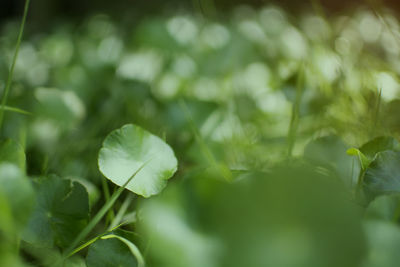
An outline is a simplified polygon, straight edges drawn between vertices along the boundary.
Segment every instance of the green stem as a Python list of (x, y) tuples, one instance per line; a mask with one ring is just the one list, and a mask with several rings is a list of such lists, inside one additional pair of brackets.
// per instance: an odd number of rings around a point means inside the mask
[(0, 106), (0, 108), (1, 110), (13, 112), (18, 113), (25, 115), (32, 115), (32, 113), (18, 108), (7, 106)]
[[(105, 200), (107, 203), (110, 199), (110, 194), (108, 185), (106, 180), (104, 179), (102, 179), (102, 186)], [(115, 216), (113, 209), (110, 209), (107, 214), (106, 222), (106, 226), (110, 221), (114, 220)]]
[(80, 251), (87, 247), (99, 239), (100, 239), (107, 234), (108, 234), (118, 228), (124, 225), (123, 223), (117, 225), (112, 228), (110, 228), (106, 231), (103, 233), (91, 239), (75, 249), (69, 254), (65, 257), (68, 258), (74, 255)]
[(68, 256), (80, 242), (86, 238), (96, 225), (97, 225), (107, 212), (113, 205), (128, 184), (136, 175), (148, 162), (148, 161), (141, 165), (138, 170), (134, 172), (132, 176), (126, 181), (124, 185), (120, 187), (115, 191), (111, 197), (98, 212), (88, 224), (80, 233), (66, 250), (65, 249), (64, 255), (66, 255), (65, 259), (69, 257)]
[(297, 131), (299, 120), (299, 114), (300, 104), (303, 92), (303, 88), (304, 72), (304, 65), (302, 64), (299, 71), (299, 77), (298, 75), (296, 94), (295, 100), (293, 104), (291, 118), (288, 133), (288, 147), (287, 154), (288, 158), (291, 158), (294, 145), (295, 145)]
[(114, 228), (118, 226), (122, 220), (122, 219), (126, 212), (134, 197), (132, 194), (129, 194), (126, 198), (118, 211), (118, 212), (108, 228), (108, 231), (110, 231)]
[(378, 93), (378, 97), (374, 112), (373, 117), (374, 117), (372, 126), (371, 133), (372, 137), (374, 137), (377, 131), (379, 118), (379, 114), (381, 102), (382, 90), (383, 89), (379, 88)]
[(72, 256), (83, 249), (90, 245), (102, 237), (105, 234), (101, 234), (103, 235), (97, 236), (95, 237), (83, 244), (75, 249), (70, 253), (65, 257), (68, 258)]
[(8, 97), (9, 93), (10, 93), (12, 80), (16, 63), (22, 39), (24, 29), (27, 16), (29, 7), (30, 0), (26, 0), (25, 3), (24, 12), (18, 36), (15, 50), (9, 74), (7, 80), (5, 88), (3, 92), (2, 101), (1, 100), (0, 119), (0, 129), (1, 129), (4, 117), (4, 112)]

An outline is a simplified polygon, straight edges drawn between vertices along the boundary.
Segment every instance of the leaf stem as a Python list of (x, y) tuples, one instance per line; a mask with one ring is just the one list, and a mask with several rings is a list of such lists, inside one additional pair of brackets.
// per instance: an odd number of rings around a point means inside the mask
[[(105, 201), (108, 202), (110, 199), (110, 193), (108, 185), (106, 179), (101, 179), (103, 192), (104, 194)], [(111, 209), (107, 212), (106, 223), (107, 225), (110, 221), (114, 220), (115, 216), (113, 209)]]
[(68, 258), (72, 256), (83, 249), (90, 245), (102, 237), (104, 234), (97, 236), (88, 241), (75, 249), (66, 256), (66, 258)]
[(134, 195), (130, 194), (126, 197), (126, 198), (118, 211), (118, 212), (108, 228), (108, 231), (110, 231), (114, 228), (119, 225), (129, 206), (134, 198)]
[(124, 184), (124, 185), (120, 187), (115, 191), (111, 197), (98, 212), (88, 224), (80, 233), (66, 250), (65, 249), (64, 255), (66, 255), (64, 259), (68, 258), (68, 256), (81, 241), (87, 237), (87, 236), (92, 230), (100, 221), (107, 212), (113, 205), (128, 184), (136, 175), (148, 162), (149, 161), (147, 161), (140, 166)]
[(9, 93), (10, 93), (12, 80), (16, 63), (18, 56), (21, 43), (24, 29), (27, 16), (28, 13), (30, 0), (26, 0), (25, 2), (24, 11), (20, 28), (15, 49), (9, 74), (7, 78), (7, 80), (5, 88), (3, 92), (1, 103), (0, 116), (0, 129), (1, 129), (4, 117), (4, 112), (6, 105)]

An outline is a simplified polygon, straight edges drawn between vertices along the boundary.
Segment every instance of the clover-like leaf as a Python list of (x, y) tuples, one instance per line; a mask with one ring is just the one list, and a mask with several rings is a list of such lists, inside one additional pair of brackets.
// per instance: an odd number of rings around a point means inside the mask
[(375, 158), (367, 169), (364, 176), (363, 182), (364, 190), (368, 198), (371, 199), (375, 198), (376, 196), (388, 194), (393, 193), (400, 193), (400, 152), (392, 151), (388, 150), (388, 151), (379, 152)]
[(89, 213), (89, 209), (88, 194), (84, 187), (78, 182), (60, 178), (55, 176), (35, 179), (34, 184), (37, 194), (37, 204), (35, 209), (23, 234), (23, 239), (27, 242), (39, 246), (44, 247), (56, 245), (63, 247), (67, 247), (77, 235), (86, 225)]
[(131, 191), (139, 195), (146, 197), (157, 194), (165, 187), (168, 179), (171, 178), (177, 169), (177, 160), (171, 147), (161, 139), (137, 126), (132, 124), (128, 124), (119, 129), (113, 131), (107, 136), (99, 153), (98, 163), (100, 171), (110, 180), (121, 187), (144, 163), (143, 169), (127, 184), (126, 188)]

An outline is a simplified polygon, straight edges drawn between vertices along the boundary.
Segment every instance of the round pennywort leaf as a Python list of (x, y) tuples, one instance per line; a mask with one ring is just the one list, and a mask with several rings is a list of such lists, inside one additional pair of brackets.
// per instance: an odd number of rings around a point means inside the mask
[(157, 194), (164, 188), (168, 179), (171, 178), (177, 169), (177, 160), (171, 147), (158, 137), (133, 124), (129, 124), (110, 133), (103, 142), (103, 146), (100, 151), (98, 161), (100, 171), (104, 174), (104, 176), (119, 186), (123, 186), (128, 180), (140, 167), (144, 166), (126, 186), (127, 189), (139, 195), (146, 197)]

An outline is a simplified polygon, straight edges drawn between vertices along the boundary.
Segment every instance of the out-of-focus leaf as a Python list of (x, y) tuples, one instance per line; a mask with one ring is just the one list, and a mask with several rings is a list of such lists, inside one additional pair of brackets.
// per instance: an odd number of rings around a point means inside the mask
[(379, 152), (369, 167), (365, 172), (363, 180), (364, 190), (368, 198), (372, 199), (377, 196), (386, 194), (395, 193), (400, 193), (400, 152), (390, 151), (382, 151), (384, 152)]
[(224, 246), (221, 266), (239, 267), (244, 266), (283, 266), (287, 267), (332, 266), (358, 266), (361, 262), (365, 253), (364, 236), (361, 227), (361, 212), (357, 206), (346, 200), (346, 189), (335, 180), (319, 174), (312, 170), (301, 168), (294, 168), (286, 167), (264, 175), (255, 175), (223, 188), (209, 205), (207, 210), (208, 226), (216, 236), (221, 237), (221, 242)]
[(55, 245), (62, 247), (68, 246), (76, 236), (86, 225), (89, 213), (88, 193), (80, 183), (54, 176), (38, 178), (34, 180), (34, 186), (37, 192), (37, 204), (23, 235), (23, 239), (28, 242), (37, 246), (48, 247)]
[[(0, 216), (0, 229), (6, 230), (2, 227), (11, 228), (17, 230), (23, 227), (27, 221), (35, 203), (35, 193), (29, 180), (17, 166), (9, 163), (0, 163)], [(10, 222), (6, 222), (7, 214), (3, 214), (3, 212), (7, 212), (12, 217), (11, 220), (12, 225), (9, 225)]]
[(62, 126), (68, 126), (72, 125), (81, 119), (85, 116), (85, 107), (83, 103), (77, 95), (72, 91), (64, 91), (54, 88), (41, 88), (43, 87), (35, 89), (35, 95), (39, 103), (37, 112), (38, 116), (46, 119), (50, 119), (57, 123), (62, 123)]
[(8, 139), (0, 141), (0, 162), (9, 162), (14, 164), (20, 168), (21, 170), (25, 172), (26, 159), (25, 156), (24, 150), (21, 145), (10, 139)]
[(400, 150), (400, 144), (395, 138), (386, 136), (381, 136), (383, 137), (378, 137), (366, 143), (362, 146), (361, 146), (360, 150), (369, 160), (373, 160), (377, 153), (380, 152), (388, 150)]
[(175, 185), (169, 185), (167, 189), (158, 196), (144, 202), (140, 209), (140, 218), (138, 222), (138, 230), (140, 235), (144, 237), (145, 242), (144, 246), (148, 248), (148, 262), (152, 262), (154, 266), (175, 267), (184, 267), (188, 266), (195, 267), (216, 267), (216, 252), (218, 248), (213, 239), (195, 228), (188, 220), (189, 211), (184, 209), (184, 200), (181, 196), (179, 187)]
[(333, 135), (319, 138), (312, 141), (305, 147), (304, 154), (305, 159), (309, 160), (317, 166), (319, 165), (329, 170), (339, 176), (348, 187), (352, 186), (357, 178), (358, 173), (357, 171), (357, 167), (352, 158), (345, 152), (348, 150), (348, 146), (338, 137)]
[(361, 266), (366, 267), (397, 267), (400, 261), (400, 255), (398, 252), (400, 248), (400, 230), (398, 226), (392, 223), (375, 220), (370, 220), (372, 221), (368, 221), (364, 224), (364, 228), (366, 233), (369, 246), (369, 251), (365, 263)]
[(157, 194), (164, 188), (169, 178), (171, 178), (177, 169), (177, 160), (171, 147), (158, 137), (133, 124), (129, 124), (112, 132), (107, 136), (99, 153), (98, 163), (100, 171), (109, 179), (117, 185), (122, 186), (132, 175), (135, 171), (145, 164), (143, 168), (125, 188), (137, 194), (147, 197)]
[(398, 206), (400, 202), (400, 197), (395, 195), (384, 195), (376, 197), (373, 201), (371, 201), (366, 209), (365, 213), (365, 217), (371, 219), (379, 219), (388, 221), (392, 221), (396, 216), (400, 215), (400, 214), (396, 214), (399, 212), (398, 207)]

